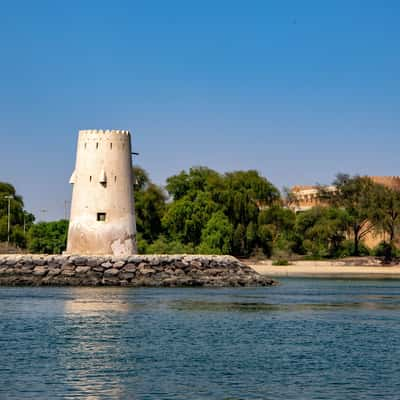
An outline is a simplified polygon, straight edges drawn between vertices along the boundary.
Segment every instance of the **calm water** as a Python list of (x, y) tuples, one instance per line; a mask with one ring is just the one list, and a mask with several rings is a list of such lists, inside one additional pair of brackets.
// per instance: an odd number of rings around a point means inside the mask
[(0, 399), (305, 399), (400, 399), (400, 281), (287, 280), (278, 288), (238, 289), (187, 289), (37, 288), (0, 288)]

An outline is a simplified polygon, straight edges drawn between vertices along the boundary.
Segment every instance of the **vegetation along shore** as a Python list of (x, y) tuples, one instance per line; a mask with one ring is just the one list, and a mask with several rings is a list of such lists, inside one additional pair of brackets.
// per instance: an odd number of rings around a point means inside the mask
[[(320, 186), (318, 190), (319, 201), (313, 208), (297, 213), (291, 205), (296, 202), (296, 198), (289, 190), (282, 193), (270, 182), (255, 170), (230, 172), (222, 174), (206, 167), (195, 167), (168, 178), (164, 188), (154, 184), (142, 168), (134, 166), (135, 182), (134, 189), (137, 220), (137, 237), (138, 249), (141, 254), (228, 254), (238, 257), (270, 258), (283, 261), (302, 258), (307, 260), (332, 259), (353, 256), (378, 256), (382, 262), (389, 263), (396, 259), (398, 253), (400, 214), (400, 192), (375, 182), (367, 177), (358, 176), (338, 175), (332, 186)], [(18, 195), (11, 184), (0, 182), (0, 242), (10, 241), (17, 251), (57, 254), (65, 249), (68, 220), (35, 223), (35, 216), (25, 210), (22, 197)], [(373, 248), (368, 248), (364, 242), (365, 237), (372, 234), (384, 239)], [(6, 252), (4, 245), (0, 252)]]

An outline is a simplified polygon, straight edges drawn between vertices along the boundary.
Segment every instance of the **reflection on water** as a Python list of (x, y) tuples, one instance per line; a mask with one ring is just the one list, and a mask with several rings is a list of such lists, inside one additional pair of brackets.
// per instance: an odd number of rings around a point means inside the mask
[(110, 288), (0, 288), (0, 399), (22, 400), (27, 399), (264, 399), (306, 400), (321, 399), (337, 400), (346, 398), (369, 399), (397, 399), (400, 388), (400, 367), (398, 361), (400, 354), (400, 281), (352, 281), (286, 280), (280, 287), (249, 289), (142, 289)]
[[(105, 398), (121, 398), (124, 393), (121, 380), (118, 374), (108, 374), (107, 371), (113, 371), (115, 365), (109, 359), (108, 354), (119, 354), (121, 350), (119, 338), (116, 334), (122, 322), (116, 322), (116, 315), (118, 320), (125, 314), (141, 308), (141, 304), (135, 304), (125, 298), (123, 291), (112, 288), (107, 292), (101, 289), (73, 288), (68, 291), (72, 298), (64, 301), (64, 317), (68, 325), (73, 329), (66, 331), (65, 342), (59, 354), (59, 365), (65, 372), (65, 384), (69, 386), (69, 392), (65, 398), (76, 399), (78, 394), (86, 398), (95, 400)], [(71, 354), (80, 355), (72, 358)], [(99, 380), (101, 376), (105, 377)]]
[[(89, 290), (89, 293), (83, 294), (83, 288), (74, 288), (70, 290), (73, 298), (65, 301), (64, 306), (65, 314), (74, 313), (87, 316), (99, 315), (113, 312), (127, 313), (130, 308), (129, 302), (125, 301), (118, 296), (111, 296), (105, 299), (101, 292), (93, 293)], [(131, 308), (135, 308), (133, 304)]]
[(278, 304), (258, 303), (246, 302), (242, 303), (236, 302), (217, 302), (195, 301), (185, 300), (171, 303), (171, 307), (177, 310), (186, 311), (213, 311), (228, 312), (232, 311), (249, 312), (289, 312), (320, 311), (334, 311), (350, 309), (390, 310), (400, 310), (400, 304), (396, 304), (377, 302), (357, 302), (335, 303), (319, 303), (297, 304)]

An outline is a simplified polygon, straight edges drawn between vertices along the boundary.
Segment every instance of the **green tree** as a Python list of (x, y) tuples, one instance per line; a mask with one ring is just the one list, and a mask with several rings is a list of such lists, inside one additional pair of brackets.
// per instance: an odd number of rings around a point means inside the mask
[(398, 230), (400, 226), (400, 192), (384, 186), (379, 185), (375, 191), (376, 195), (375, 202), (377, 206), (373, 214), (372, 218), (378, 230), (388, 234), (390, 243), (394, 243), (397, 237)]
[(360, 244), (367, 235), (375, 229), (376, 225), (376, 221), (374, 217), (376, 210), (379, 206), (376, 202), (377, 197), (376, 193), (378, 185), (373, 182), (370, 178), (358, 176), (351, 177), (345, 174), (338, 174), (334, 184), (336, 187), (336, 191), (328, 191), (322, 186), (320, 193), (321, 198), (325, 200), (335, 207), (343, 209), (347, 212), (350, 233), (354, 244), (354, 255), (357, 256), (360, 254)]
[(195, 247), (191, 244), (184, 244), (179, 241), (175, 240), (169, 240), (165, 236), (161, 236), (151, 244), (147, 246), (146, 252), (149, 254), (191, 254), (195, 253)]
[(198, 192), (205, 192), (209, 193), (212, 199), (215, 200), (219, 198), (219, 195), (223, 189), (223, 178), (219, 173), (207, 167), (198, 166), (190, 168), (189, 173), (183, 171), (178, 174), (168, 178), (166, 188), (167, 190), (174, 200), (178, 200), (188, 195), (192, 197)]
[(217, 254), (230, 254), (232, 249), (232, 243), (233, 227), (227, 218), (222, 211), (218, 211), (211, 216), (206, 225), (202, 231), (200, 248), (207, 249), (200, 252), (202, 252)]
[(39, 222), (31, 227), (28, 233), (28, 247), (31, 252), (36, 253), (59, 254), (66, 249), (67, 236), (68, 230), (68, 220), (59, 220), (61, 221), (45, 222)]
[(258, 245), (259, 240), (257, 231), (258, 227), (257, 224), (252, 221), (248, 224), (248, 225), (246, 229), (246, 235), (245, 240), (247, 245), (247, 249), (250, 249), (250, 251), (254, 250)]
[(376, 198), (375, 202), (377, 206), (372, 214), (370, 219), (374, 222), (375, 228), (377, 231), (388, 235), (388, 241), (381, 243), (375, 251), (376, 254), (383, 254), (387, 263), (391, 261), (396, 253), (396, 241), (400, 224), (400, 192), (384, 186), (382, 185), (378, 185), (375, 191)]
[(259, 227), (263, 225), (267, 226), (271, 236), (274, 247), (279, 247), (283, 250), (289, 250), (290, 244), (294, 231), (296, 216), (294, 212), (277, 204), (261, 211), (258, 218)]
[(349, 219), (346, 210), (333, 207), (316, 207), (298, 214), (296, 224), (296, 232), (303, 240), (303, 245), (307, 252), (312, 255), (318, 257), (336, 257), (340, 255), (343, 248), (346, 237), (346, 232), (349, 225)]
[(133, 166), (132, 169), (133, 176), (134, 182), (134, 189), (137, 191), (144, 190), (147, 185), (151, 182), (147, 172), (142, 167), (138, 166)]
[(23, 248), (26, 247), (26, 238), (24, 232), (24, 225), (27, 231), (33, 223), (34, 219), (34, 216), (24, 210), (24, 203), (22, 197), (16, 193), (14, 186), (8, 183), (0, 182), (0, 241), (6, 241), (8, 236), (8, 196), (11, 196), (10, 203), (10, 241), (18, 246)]
[(260, 246), (264, 254), (269, 257), (272, 255), (273, 247), (273, 235), (268, 225), (259, 225), (258, 228), (258, 237)]
[(258, 215), (261, 209), (268, 207), (276, 203), (280, 203), (280, 193), (268, 180), (261, 176), (253, 169), (248, 171), (236, 171), (225, 174), (225, 188), (224, 199), (227, 209), (226, 213), (233, 225), (242, 224), (246, 226), (251, 222), (257, 223)]
[(138, 166), (134, 166), (133, 171), (135, 177), (134, 192), (137, 231), (142, 240), (151, 243), (157, 239), (162, 233), (162, 219), (165, 213), (167, 196), (163, 189), (151, 182), (146, 171)]
[(204, 192), (192, 192), (177, 200), (167, 205), (167, 209), (162, 221), (164, 229), (172, 240), (178, 240), (185, 244), (191, 243), (197, 246), (200, 244), (202, 231), (205, 227), (212, 214), (218, 210), (218, 205), (212, 201), (208, 193)]
[[(200, 242), (205, 246), (203, 239), (203, 232), (215, 212), (220, 220), (223, 214), (232, 229), (230, 249), (233, 254), (241, 256), (249, 255), (259, 243), (258, 226), (258, 216), (261, 209), (280, 202), (280, 194), (276, 188), (256, 171), (236, 171), (222, 175), (217, 172), (205, 167), (194, 167), (187, 172), (183, 171), (177, 175), (168, 178), (166, 187), (173, 200), (168, 206), (163, 219), (163, 227), (171, 239), (193, 244), (198, 246)], [(226, 252), (227, 242), (223, 246), (220, 242), (219, 252)]]
[(248, 256), (250, 253), (247, 245), (246, 228), (243, 224), (239, 224), (234, 228), (233, 239), (233, 249), (232, 254), (237, 255), (239, 255)]

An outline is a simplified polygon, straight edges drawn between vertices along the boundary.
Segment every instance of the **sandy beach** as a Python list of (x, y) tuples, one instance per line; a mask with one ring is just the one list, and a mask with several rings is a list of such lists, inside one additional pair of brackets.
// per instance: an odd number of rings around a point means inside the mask
[(352, 279), (356, 278), (363, 279), (400, 279), (400, 264), (384, 266), (386, 265), (380, 265), (370, 258), (363, 258), (359, 260), (360, 265), (355, 265), (353, 259), (348, 261), (344, 260), (324, 261), (295, 261), (287, 266), (273, 266), (271, 260), (263, 261), (246, 260), (245, 263), (261, 274), (266, 275), (272, 278), (286, 277), (317, 278)]

